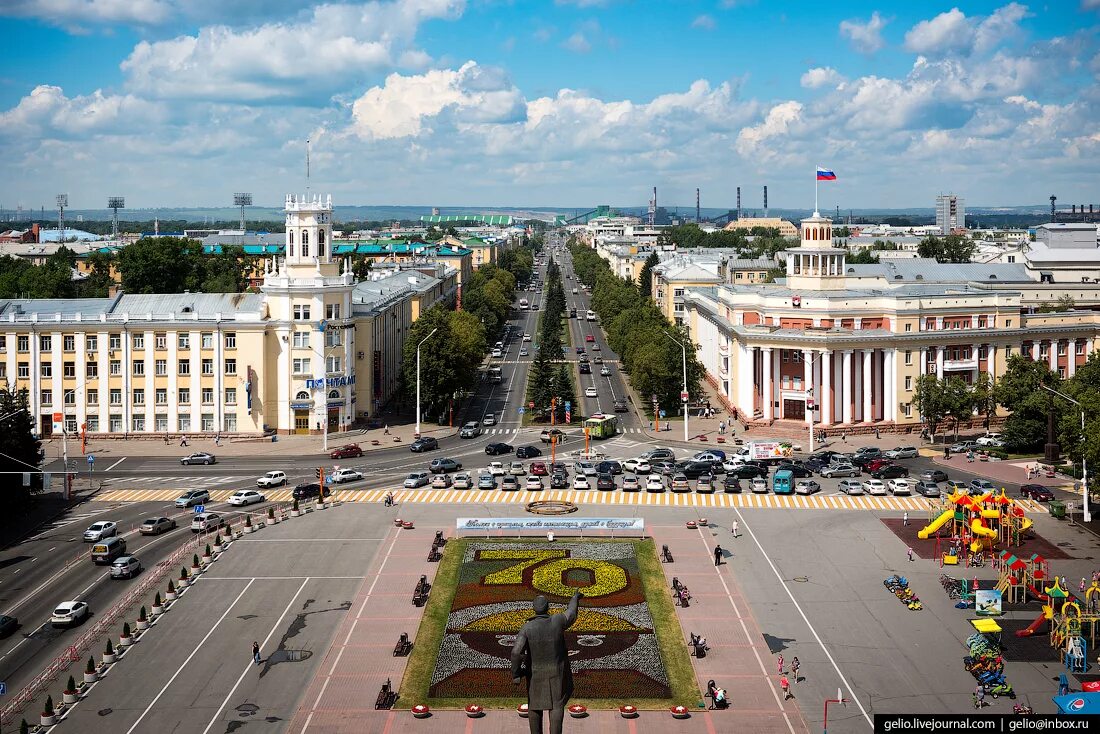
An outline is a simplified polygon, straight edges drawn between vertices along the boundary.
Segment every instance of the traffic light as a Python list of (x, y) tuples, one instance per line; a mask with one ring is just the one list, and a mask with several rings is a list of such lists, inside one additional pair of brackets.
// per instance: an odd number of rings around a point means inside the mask
[(323, 468), (317, 468), (316, 471), (316, 477), (319, 481), (323, 479)]

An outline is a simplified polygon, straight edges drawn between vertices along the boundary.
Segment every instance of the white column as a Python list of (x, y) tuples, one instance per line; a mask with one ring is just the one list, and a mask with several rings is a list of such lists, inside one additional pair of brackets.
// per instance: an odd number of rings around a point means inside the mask
[(155, 418), (157, 407), (155, 403), (155, 343), (154, 332), (150, 331), (143, 331), (144, 345), (142, 355), (144, 363), (145, 377), (145, 410), (146, 432), (152, 433), (156, 431)]
[[(266, 373), (265, 377), (276, 380), (274, 395), (276, 399), (276, 405), (273, 411), (265, 400), (264, 418), (268, 420), (274, 420), (276, 429), (294, 433), (294, 412), (291, 408), (291, 399), (294, 393), (292, 382), (292, 364), (290, 355), (292, 331), (290, 327), (283, 326), (277, 329), (275, 334), (278, 352), (273, 372)], [(264, 386), (264, 392), (253, 396), (254, 404), (256, 400), (266, 399), (268, 387)], [(373, 367), (373, 354), (367, 363)]]
[(945, 348), (941, 346), (939, 347), (935, 347), (936, 351), (936, 358), (937, 378), (943, 380), (944, 372)]
[[(43, 355), (43, 359), (49, 357), (52, 363), (52, 385), (49, 386), (53, 394), (53, 412), (61, 412), (63, 417), (62, 426), (69, 412), (64, 403), (64, 390), (63, 375), (64, 369), (62, 352), (63, 334), (61, 330), (45, 332), (51, 335), (51, 349), (49, 355)], [(77, 380), (75, 384), (80, 384)], [(43, 386), (47, 386), (44, 381)]]
[(1039, 357), (1039, 340), (1033, 340), (1031, 344), (1031, 357), (1033, 361), (1038, 361)]
[(75, 414), (77, 422), (77, 430), (80, 431), (81, 425), (87, 421), (87, 388), (98, 388), (98, 380), (88, 378), (86, 372), (86, 348), (84, 332), (78, 331), (74, 335), (75, 347), (75, 358), (77, 385), (84, 384), (83, 388), (78, 389), (74, 398), (76, 402), (75, 409)]
[(825, 350), (822, 354), (822, 393), (820, 402), (821, 404), (821, 423), (828, 426), (832, 421), (832, 410), (834, 397), (833, 393), (832, 376), (832, 350)]
[(99, 415), (101, 432), (108, 432), (110, 428), (110, 419), (111, 411), (109, 403), (110, 392), (109, 357), (108, 342), (109, 336), (107, 331), (101, 331), (96, 334), (97, 338), (98, 371), (99, 379)]
[(872, 360), (873, 350), (863, 350), (863, 364), (862, 373), (863, 379), (862, 383), (863, 393), (862, 418), (863, 422), (871, 422), (873, 418), (872, 393), (873, 385), (872, 374)]
[[(807, 396), (812, 395), (814, 383), (813, 376), (813, 361), (812, 363), (813, 352), (805, 348), (802, 353), (804, 372), (803, 379), (804, 383), (803, 387)], [(806, 409), (804, 419), (808, 423), (812, 423), (813, 418), (813, 414), (812, 410)]]
[(897, 408), (895, 364), (895, 349), (889, 349), (884, 351), (884, 363), (883, 367), (884, 375), (884, 397), (883, 401), (884, 407), (883, 416), (885, 421), (895, 421)]
[(853, 414), (852, 411), (852, 362), (853, 350), (843, 350), (841, 394), (842, 410), (843, 422), (847, 424), (852, 423)]
[(120, 330), (121, 350), (116, 350), (116, 360), (120, 351), (121, 355), (122, 395), (123, 419), (123, 433), (131, 432), (132, 427), (132, 417), (134, 413), (132, 401), (133, 397), (132, 393), (134, 384), (131, 365), (132, 349), (130, 332), (127, 327)]
[(1058, 339), (1051, 339), (1049, 343), (1049, 363), (1050, 369), (1057, 374), (1057, 357)]
[(189, 333), (189, 349), (184, 353), (190, 360), (191, 422), (191, 432), (198, 433), (202, 431), (202, 415), (203, 411), (201, 383), (201, 337), (199, 332), (189, 330), (183, 326), (176, 335), (170, 332), (168, 338), (178, 340), (178, 333)]
[(761, 378), (763, 387), (762, 394), (763, 416), (763, 420), (771, 420), (773, 416), (773, 406), (774, 400), (773, 393), (772, 370), (772, 360), (773, 347), (766, 347), (762, 349), (763, 357)]
[[(224, 334), (219, 323), (214, 332), (214, 361), (215, 431), (220, 433), (224, 427), (224, 398), (225, 394), (224, 383)], [(201, 348), (201, 335), (199, 345)]]
[[(173, 341), (167, 341), (166, 350), (163, 355), (167, 363), (167, 379), (168, 401), (167, 411), (169, 432), (175, 432), (179, 430), (178, 420), (180, 411), (178, 399), (178, 393), (179, 383), (177, 357), (177, 344)], [(147, 349), (153, 350), (154, 358), (154, 372), (155, 370), (155, 359), (157, 358), (155, 333), (154, 331), (153, 341), (147, 344)]]
[(739, 388), (737, 403), (737, 407), (741, 414), (752, 418), (754, 414), (752, 408), (751, 392), (753, 383), (753, 351), (742, 343), (739, 343), (738, 376)]
[(1073, 377), (1076, 371), (1076, 355), (1078, 339), (1074, 338), (1069, 341), (1067, 350), (1068, 354), (1068, 358), (1067, 377)]

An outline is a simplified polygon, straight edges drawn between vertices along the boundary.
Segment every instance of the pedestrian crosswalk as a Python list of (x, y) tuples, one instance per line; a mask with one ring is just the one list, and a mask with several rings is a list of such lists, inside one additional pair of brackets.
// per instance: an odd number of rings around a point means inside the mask
[(48, 535), (53, 531), (74, 524), (82, 524), (94, 517), (104, 512), (110, 508), (96, 507), (96, 508), (85, 512), (74, 514), (65, 514), (39, 527), (37, 533), (28, 540), (36, 540)]
[(178, 476), (161, 475), (157, 476), (128, 476), (110, 477), (100, 480), (103, 485), (117, 486), (123, 484), (145, 484), (168, 485), (183, 487), (193, 487), (199, 485), (206, 486), (224, 484), (242, 479), (241, 477), (229, 476)]
[[(601, 492), (593, 490), (504, 491), (500, 490), (393, 490), (396, 503), (427, 504), (521, 504), (536, 500), (561, 500), (583, 505), (633, 505), (646, 506), (781, 509), (860, 510), (927, 512), (931, 509), (928, 500), (917, 497), (825, 495), (801, 496), (779, 496), (768, 494), (726, 494)], [(115, 489), (102, 492), (95, 499), (107, 502), (145, 502), (170, 501), (176, 497), (176, 491), (159, 489)], [(387, 489), (337, 489), (338, 499), (349, 502), (382, 503)], [(288, 488), (264, 492), (268, 500), (286, 502), (291, 501), (291, 492)], [(1030, 500), (1019, 500), (1028, 511), (1047, 512), (1042, 505)], [(225, 501), (231, 494), (230, 490), (211, 491), (211, 502)]]

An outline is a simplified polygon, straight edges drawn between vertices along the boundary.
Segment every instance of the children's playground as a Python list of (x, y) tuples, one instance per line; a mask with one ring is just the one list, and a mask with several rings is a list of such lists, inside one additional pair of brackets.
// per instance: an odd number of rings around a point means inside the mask
[(962, 564), (966, 566), (982, 565), (991, 558), (996, 547), (1020, 547), (1024, 542), (1026, 534), (1033, 528), (1033, 521), (1026, 516), (1026, 510), (1022, 504), (1008, 497), (1003, 489), (998, 493), (989, 492), (979, 495), (955, 493), (929, 505), (930, 522), (916, 534), (919, 540), (934, 539), (936, 556), (942, 566)]

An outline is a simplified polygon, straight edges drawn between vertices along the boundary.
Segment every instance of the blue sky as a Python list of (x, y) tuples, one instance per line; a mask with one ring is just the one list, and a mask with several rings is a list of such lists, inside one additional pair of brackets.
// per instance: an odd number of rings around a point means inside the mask
[(419, 0), (314, 4), (268, 0), (8, 0), (0, 8), (7, 32), (0, 75), (0, 143), (7, 152), (0, 204), (36, 207), (66, 190), (75, 208), (99, 207), (107, 195), (124, 194), (132, 207), (223, 204), (236, 190), (253, 190), (258, 203), (276, 204), (286, 191), (301, 189), (305, 139), (311, 138), (316, 185), (346, 204), (539, 205), (641, 204), (655, 184), (664, 202), (689, 206), (699, 185), (705, 206), (731, 206), (737, 184), (749, 195), (767, 182), (773, 207), (810, 207), (815, 164), (832, 166), (840, 180), (821, 189), (823, 208), (930, 206), (935, 193), (952, 189), (976, 205), (1041, 204), (1051, 192), (1065, 202), (1087, 202), (1100, 186), (1100, 0), (1068, 0), (1040, 5), (1009, 2), (946, 3), (566, 0)]

